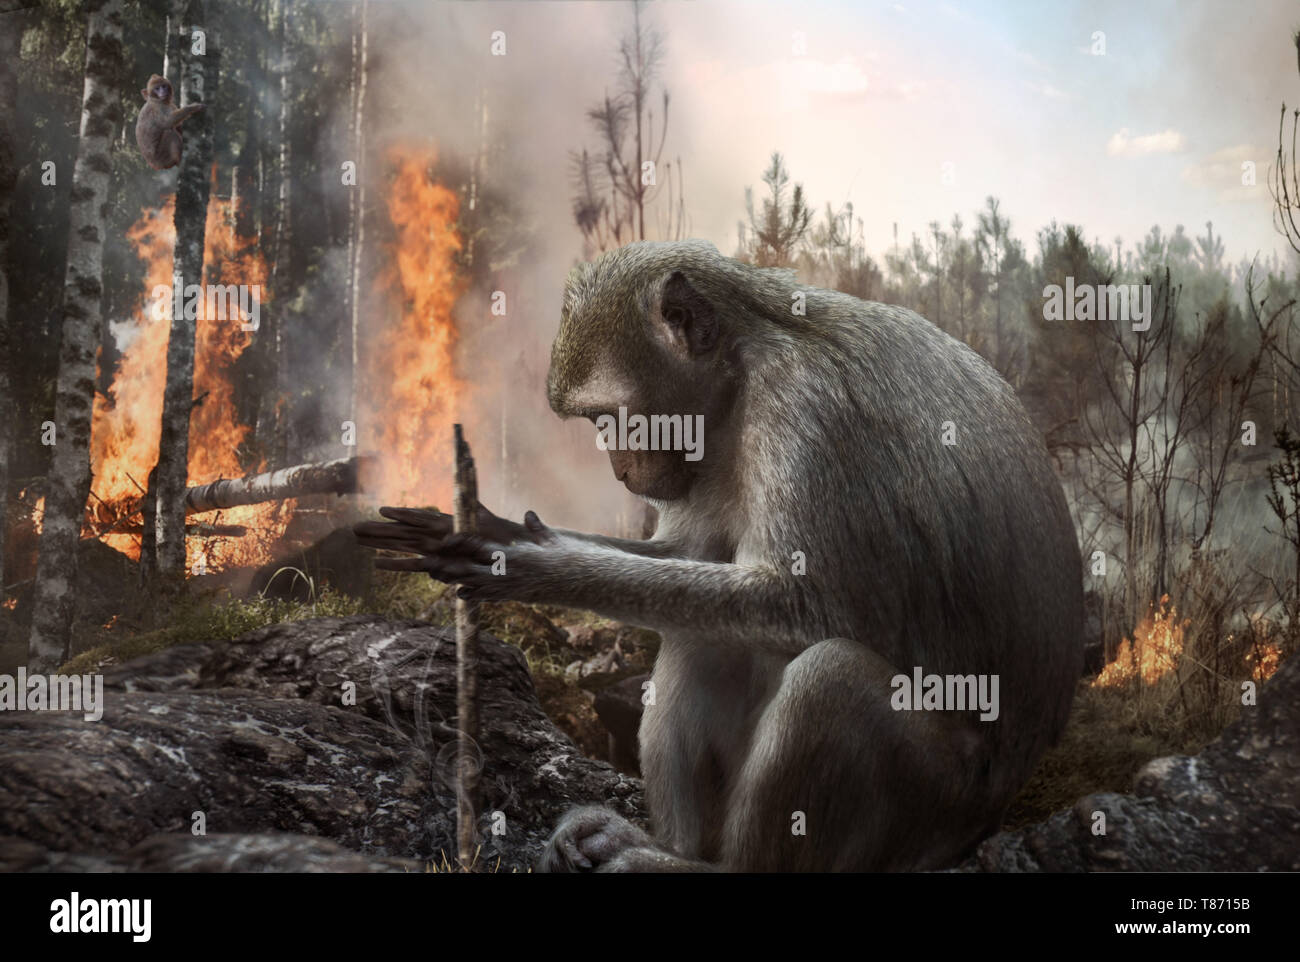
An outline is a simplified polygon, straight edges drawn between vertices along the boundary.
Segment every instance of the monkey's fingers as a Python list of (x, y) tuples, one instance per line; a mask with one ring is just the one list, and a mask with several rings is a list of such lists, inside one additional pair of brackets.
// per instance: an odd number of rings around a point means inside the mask
[(589, 858), (581, 852), (574, 838), (565, 834), (556, 840), (557, 844), (570, 864), (585, 869), (590, 869), (594, 866)]
[(378, 522), (364, 522), (353, 527), (354, 534), (360, 544), (367, 547), (425, 553), (434, 549), (443, 540), (420, 529), (414, 529), (403, 525)]
[(451, 532), (454, 522), (450, 515), (437, 511), (388, 506), (380, 507), (380, 515), (395, 521), (438, 532)]
[(436, 580), (446, 583), (455, 583), (465, 580), (482, 580), (483, 570), (479, 565), (426, 556), (415, 558), (400, 558), (380, 557), (375, 559), (376, 567), (383, 570), (410, 572), (426, 572)]
[(421, 559), (423, 566), (412, 570), (425, 570), (436, 580), (447, 583), (466, 583), (472, 588), (482, 587), (484, 582), (492, 578), (483, 565), (474, 562), (456, 558), (443, 558), (435, 555)]
[(499, 545), (495, 545), (476, 535), (464, 534), (454, 534), (443, 540), (433, 551), (438, 557), (449, 559), (470, 559), (482, 565), (491, 565), (495, 551), (500, 550)]
[(524, 528), (530, 538), (534, 543), (541, 544), (553, 540), (554, 536), (551, 530), (539, 517), (534, 511), (528, 510), (524, 517)]

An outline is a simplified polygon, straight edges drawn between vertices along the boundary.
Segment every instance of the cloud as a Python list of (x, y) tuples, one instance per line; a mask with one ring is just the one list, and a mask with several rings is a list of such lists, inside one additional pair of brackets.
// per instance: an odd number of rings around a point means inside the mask
[(799, 58), (791, 66), (793, 82), (798, 89), (807, 93), (846, 96), (857, 96), (866, 93), (870, 86), (867, 74), (857, 62), (846, 58), (835, 63)]
[(1030, 81), (1026, 81), (1026, 86), (1039, 95), (1050, 100), (1074, 100), (1073, 95), (1050, 84), (1045, 82), (1040, 84)]
[(1186, 140), (1182, 134), (1172, 129), (1157, 133), (1133, 137), (1127, 128), (1123, 128), (1111, 136), (1107, 143), (1107, 153), (1112, 156), (1124, 156), (1133, 157), (1154, 154), (1183, 152)]
[(924, 81), (900, 81), (891, 88), (894, 95), (899, 99), (906, 101), (913, 101), (918, 99), (926, 93), (928, 86)]
[[(1244, 202), (1261, 199), (1267, 195), (1262, 183), (1267, 175), (1267, 166), (1273, 156), (1269, 151), (1247, 144), (1239, 144), (1218, 150), (1188, 165), (1182, 172), (1182, 180), (1191, 187), (1215, 191), (1216, 198), (1223, 202)], [(1243, 184), (1242, 179), (1246, 172), (1242, 165), (1253, 162), (1256, 182), (1252, 185)]]

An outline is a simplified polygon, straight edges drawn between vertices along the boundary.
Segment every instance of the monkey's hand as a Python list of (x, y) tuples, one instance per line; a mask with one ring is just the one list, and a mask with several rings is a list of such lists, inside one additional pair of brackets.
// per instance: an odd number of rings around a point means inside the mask
[(177, 128), (192, 116), (202, 112), (206, 109), (206, 105), (200, 102), (178, 109), (172, 116), (170, 124), (173, 128)]
[(387, 570), (428, 572), (434, 579), (459, 586), (458, 597), (484, 601), (509, 600), (546, 601), (565, 568), (565, 549), (570, 546), (569, 539), (561, 539), (530, 510), (521, 525), (501, 519), (479, 506), (479, 531), (473, 535), (452, 533), (452, 518), (442, 512), (383, 507), (380, 512), (393, 523), (366, 522), (353, 527), (360, 543), (367, 546), (421, 555), (417, 558), (376, 558), (376, 567)]
[[(437, 550), (454, 532), (454, 518), (450, 515), (439, 511), (384, 506), (379, 512), (391, 522), (363, 522), (354, 526), (354, 532), (360, 544), (369, 547), (418, 554), (429, 554)], [(521, 540), (535, 541), (538, 534), (526, 526), (498, 517), (480, 503), (477, 510), (478, 535), (489, 541), (506, 544)], [(545, 529), (538, 520), (537, 527)]]
[(403, 559), (378, 559), (376, 563), (393, 570), (426, 570), (434, 579), (457, 586), (457, 597), (478, 601), (513, 601), (543, 603), (556, 600), (561, 594), (566, 572), (575, 572), (580, 563), (581, 543), (552, 533), (531, 510), (525, 516), (525, 536), (508, 543), (495, 541), (478, 534), (452, 534), (426, 557), (407, 562)]

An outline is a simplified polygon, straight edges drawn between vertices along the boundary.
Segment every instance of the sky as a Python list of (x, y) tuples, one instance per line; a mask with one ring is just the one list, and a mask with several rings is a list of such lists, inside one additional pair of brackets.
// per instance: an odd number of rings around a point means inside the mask
[[(1290, 2), (941, 2), (865, 3), (770, 0), (660, 0), (647, 6), (646, 17), (663, 35), (667, 53), (659, 82), (672, 96), (667, 154), (683, 160), (692, 232), (732, 253), (746, 185), (758, 185), (770, 152), (780, 150), (817, 209), (850, 201), (862, 219), (868, 250), (878, 256), (890, 247), (895, 222), (903, 242), (936, 218), (947, 227), (957, 212), (969, 229), (986, 196), (998, 196), (1017, 236), (1032, 250), (1035, 231), (1051, 222), (1082, 224), (1089, 239), (1137, 241), (1155, 224), (1201, 235), (1208, 220), (1224, 240), (1229, 260), (1288, 249), (1272, 226), (1267, 174), (1276, 150), (1278, 114), (1283, 99), (1300, 104), (1300, 80), (1290, 34), (1300, 23), (1300, 7)], [(509, 33), (508, 56), (486, 65), (512, 105), (527, 105), (525, 116), (510, 119), (544, 189), (537, 212), (551, 224), (567, 217), (568, 191), (560, 188), (569, 149), (596, 140), (583, 129), (582, 109), (613, 83), (617, 38), (630, 24), (630, 4), (620, 2), (445, 4), (446, 21), (472, 46), (495, 24)], [(1242, 186), (1242, 164), (1255, 163), (1256, 186)]]
[[(735, 253), (746, 185), (758, 186), (772, 150), (780, 150), (817, 211), (853, 202), (869, 252), (879, 260), (891, 248), (895, 223), (902, 243), (959, 213), (968, 237), (986, 197), (995, 197), (1031, 257), (1039, 230), (1052, 222), (1080, 224), (1089, 240), (1131, 249), (1155, 224), (1169, 234), (1180, 224), (1194, 237), (1212, 220), (1229, 262), (1287, 251), (1273, 227), (1268, 184), (1281, 101), (1300, 104), (1300, 79), (1290, 32), (1300, 25), (1300, 5), (1292, 1), (1182, 2), (832, 2), (828, 0), (655, 0), (644, 15), (663, 36), (666, 52), (657, 87), (671, 93), (666, 158), (683, 162), (690, 237), (707, 238), (726, 254)], [(432, 141), (443, 155), (468, 158), (481, 148), (475, 105), (481, 95), (490, 107), (483, 184), (510, 199), (510, 224), (532, 236), (521, 261), (500, 274), (513, 299), (509, 317), (493, 317), (479, 301), (459, 305), (458, 357), (487, 407), (537, 415), (511, 442), (517, 464), (527, 464), (528, 502), (500, 498), (510, 516), (535, 507), (554, 524), (585, 527), (631, 509), (584, 422), (558, 422), (542, 403), (540, 388), (511, 365), (526, 355), (542, 371), (558, 322), (564, 278), (584, 252), (572, 215), (571, 155), (581, 147), (600, 148), (584, 113), (616, 84), (618, 41), (632, 23), (629, 2), (376, 0), (370, 83), (400, 90), (405, 109), (384, 115), (380, 139)], [(1241, 185), (1243, 161), (1256, 163), (1256, 186)], [(505, 56), (489, 54), (497, 30), (506, 35)], [(1095, 33), (1104, 34), (1104, 54), (1093, 54)]]

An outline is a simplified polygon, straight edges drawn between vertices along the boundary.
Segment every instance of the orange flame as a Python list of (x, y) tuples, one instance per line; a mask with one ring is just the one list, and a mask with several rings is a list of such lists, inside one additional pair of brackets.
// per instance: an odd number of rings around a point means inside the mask
[(1093, 687), (1119, 687), (1139, 678), (1145, 684), (1151, 684), (1175, 669), (1184, 643), (1184, 630), (1190, 622), (1177, 620), (1177, 608), (1170, 605), (1169, 595), (1163, 595), (1157, 607), (1153, 607), (1135, 630), (1133, 641), (1123, 638), (1113, 661), (1107, 665), (1092, 683)]
[(456, 229), (459, 205), (455, 191), (433, 180), (430, 173), (438, 157), (434, 148), (405, 145), (390, 148), (386, 159), (394, 172), (386, 204), (395, 235), (379, 284), (395, 310), (380, 320), (359, 344), (362, 390), (358, 390), (364, 446), (381, 454), (363, 482), (367, 493), (395, 503), (447, 503), (451, 473), (451, 425), (458, 415), (464, 386), (453, 370), (453, 351), (458, 337), (452, 310), (467, 284), (457, 271), (455, 258), (463, 243)]
[[(464, 386), (452, 368), (457, 332), (451, 311), (467, 286), (455, 263), (463, 242), (455, 229), (459, 207), (456, 193), (430, 176), (438, 156), (432, 147), (394, 146), (386, 157), (393, 173), (386, 204), (395, 235), (377, 283), (392, 309), (372, 322), (359, 342), (358, 401), (363, 447), (381, 454), (363, 482), (368, 494), (400, 503), (435, 503), (450, 493), (450, 425), (457, 417)], [(92, 429), (93, 496), (87, 507), (86, 531), (135, 559), (140, 553), (138, 506), (158, 452), (171, 304), (155, 305), (153, 290), (171, 287), (174, 245), (173, 200), (157, 211), (146, 210), (127, 234), (146, 268), (140, 306), (125, 337), (124, 351), (107, 398), (96, 396)], [(196, 323), (194, 395), (203, 399), (191, 415), (188, 484), (244, 475), (236, 454), (250, 429), (235, 419), (232, 367), (252, 340), (237, 318), (207, 317), (205, 302)], [(265, 561), (293, 511), (293, 501), (235, 507), (192, 519), (246, 527), (251, 534), (241, 540), (187, 538), (187, 562), (194, 573)], [(220, 199), (213, 188), (207, 213), (204, 284), (261, 284), (265, 301), (266, 266), (262, 257), (236, 235), (230, 201)], [(114, 520), (131, 522), (103, 533)]]
[[(166, 351), (170, 327), (171, 301), (158, 305), (153, 295), (157, 287), (171, 288), (175, 241), (173, 197), (159, 210), (145, 210), (127, 235), (146, 267), (141, 299), (107, 398), (96, 395), (91, 446), (93, 481), (85, 534), (92, 535), (116, 518), (129, 515), (141, 500), (158, 451), (166, 370)], [(235, 419), (232, 366), (251, 341), (252, 333), (241, 329), (245, 318), (209, 316), (206, 296), (199, 306), (196, 327), (194, 394), (203, 399), (191, 416), (187, 472), (190, 485), (244, 474), (236, 452), (250, 429)], [(216, 570), (234, 563), (265, 561), (262, 547), (280, 535), (292, 510), (292, 504), (240, 506), (197, 518), (245, 526), (261, 535), (253, 543), (216, 539), (187, 539), (187, 562), (193, 570)], [(232, 203), (217, 196), (214, 176), (205, 225), (204, 284), (260, 285), (264, 302), (267, 271), (263, 258), (255, 251), (239, 254), (245, 246), (235, 235)], [(133, 558), (140, 557), (139, 533), (117, 530), (102, 535), (103, 541)], [(139, 513), (131, 515), (138, 527)]]
[[(1137, 680), (1149, 686), (1175, 670), (1184, 650), (1184, 633), (1191, 620), (1178, 620), (1176, 606), (1171, 606), (1168, 594), (1161, 597), (1158, 607), (1153, 607), (1134, 632), (1134, 640), (1123, 639), (1113, 661), (1107, 665), (1092, 683), (1092, 687), (1121, 687)], [(1282, 651), (1279, 645), (1263, 641), (1244, 653), (1244, 663), (1257, 683), (1267, 680), (1280, 666)]]
[(1268, 643), (1263, 643), (1256, 649), (1252, 649), (1246, 653), (1245, 660), (1253, 679), (1259, 683), (1266, 681), (1277, 671), (1280, 666), (1282, 658), (1282, 651), (1279, 645)]

